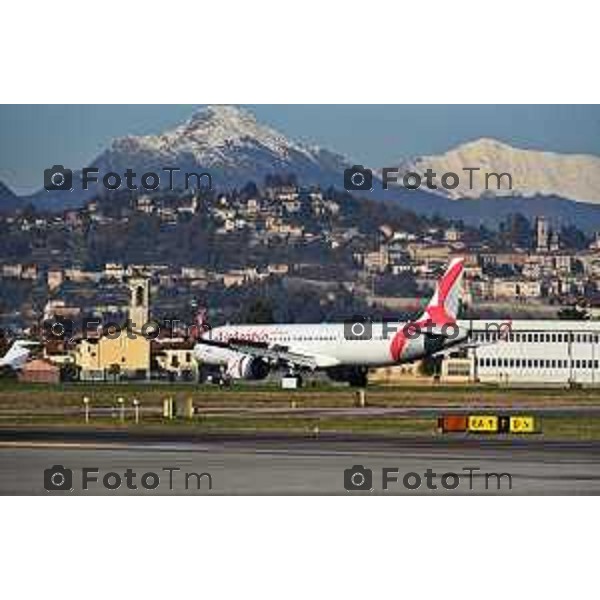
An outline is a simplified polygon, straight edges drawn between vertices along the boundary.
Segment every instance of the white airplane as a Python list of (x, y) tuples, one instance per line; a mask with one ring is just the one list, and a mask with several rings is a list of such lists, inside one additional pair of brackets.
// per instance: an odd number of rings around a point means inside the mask
[(4, 369), (8, 368), (12, 370), (20, 370), (28, 360), (31, 353), (30, 347), (39, 345), (38, 342), (30, 340), (15, 340), (6, 353), (4, 357), (0, 358), (0, 369)]
[(469, 330), (459, 325), (456, 320), (462, 288), (465, 259), (454, 259), (436, 286), (436, 290), (422, 315), (413, 322), (390, 322), (374, 323), (359, 320), (342, 323), (262, 325), (227, 325), (203, 332), (194, 348), (194, 357), (203, 364), (219, 368), (226, 379), (260, 380), (266, 377), (272, 369), (286, 367), (293, 376), (301, 371), (325, 371), (333, 381), (346, 381), (355, 386), (366, 386), (368, 368), (401, 364), (439, 353), (468, 342)]

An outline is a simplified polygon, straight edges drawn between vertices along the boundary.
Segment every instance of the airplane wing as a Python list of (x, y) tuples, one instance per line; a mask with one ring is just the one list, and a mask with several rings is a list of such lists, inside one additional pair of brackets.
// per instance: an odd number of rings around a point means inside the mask
[(39, 345), (39, 342), (28, 340), (16, 340), (6, 353), (4, 357), (0, 358), (0, 368), (5, 368), (7, 367), (13, 370), (20, 370), (28, 360), (31, 354), (30, 348)]
[(319, 368), (331, 367), (339, 365), (339, 360), (328, 356), (315, 354), (308, 354), (293, 350), (286, 346), (277, 345), (269, 346), (261, 344), (255, 344), (230, 340), (227, 347), (252, 356), (265, 359), (274, 364), (282, 364), (291, 365), (312, 370)]

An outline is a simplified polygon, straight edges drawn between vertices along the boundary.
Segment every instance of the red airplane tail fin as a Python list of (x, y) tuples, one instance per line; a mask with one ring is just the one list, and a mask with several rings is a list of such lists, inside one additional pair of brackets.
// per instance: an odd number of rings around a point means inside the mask
[(419, 317), (418, 322), (427, 322), (439, 326), (449, 323), (454, 323), (457, 317), (460, 301), (462, 294), (462, 282), (464, 271), (464, 258), (457, 258), (452, 260), (442, 278), (437, 282), (435, 291), (423, 314)]

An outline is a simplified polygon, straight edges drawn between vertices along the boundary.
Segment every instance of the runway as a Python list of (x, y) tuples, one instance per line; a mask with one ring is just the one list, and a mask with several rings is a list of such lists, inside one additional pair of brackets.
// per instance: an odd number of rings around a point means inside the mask
[[(91, 432), (13, 431), (3, 430), (0, 434), (0, 493), (33, 495), (198, 494), (210, 495), (265, 494), (291, 495), (312, 494), (345, 495), (363, 494), (454, 495), (491, 494), (525, 495), (550, 494), (600, 494), (600, 444), (596, 442), (555, 442), (536, 439), (519, 440), (480, 438), (415, 438), (387, 439), (371, 437), (326, 435), (316, 438), (282, 435), (214, 435), (175, 437), (153, 434), (131, 437), (124, 432)], [(72, 471), (72, 491), (49, 491), (44, 490), (44, 470), (58, 464)], [(345, 478), (345, 471), (358, 464), (366, 469), (352, 479)], [(120, 485), (114, 489), (106, 488), (102, 480), (108, 475), (108, 486)], [(88, 478), (88, 490), (83, 489), (84, 478)], [(362, 489), (345, 490), (348, 484)], [(358, 474), (351, 470), (346, 476)]]

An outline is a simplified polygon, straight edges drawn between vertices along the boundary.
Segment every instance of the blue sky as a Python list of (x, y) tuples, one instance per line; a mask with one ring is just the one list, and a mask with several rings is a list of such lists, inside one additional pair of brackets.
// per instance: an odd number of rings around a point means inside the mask
[[(481, 137), (493, 137), (519, 147), (564, 152), (600, 154), (600, 106), (594, 105), (246, 105), (259, 119), (291, 137), (317, 144), (345, 154), (366, 165), (377, 167), (395, 163), (400, 159), (415, 155), (441, 153), (460, 143)], [(71, 169), (90, 164), (115, 136), (159, 133), (184, 121), (199, 105), (0, 105), (0, 179), (21, 194), (41, 187), (44, 168), (60, 162)]]

